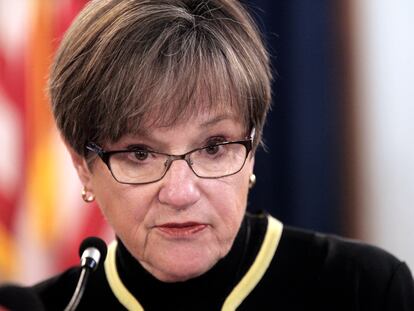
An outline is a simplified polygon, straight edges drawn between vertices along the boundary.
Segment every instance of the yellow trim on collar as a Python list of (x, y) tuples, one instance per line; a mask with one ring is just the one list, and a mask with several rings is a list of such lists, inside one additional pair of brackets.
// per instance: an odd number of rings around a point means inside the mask
[(235, 310), (252, 291), (262, 278), (270, 264), (275, 253), (282, 234), (283, 226), (281, 222), (270, 216), (268, 216), (268, 224), (266, 234), (258, 254), (254, 262), (248, 271), (226, 299), (222, 309), (224, 311), (230, 311)]
[[(270, 264), (275, 253), (282, 234), (283, 226), (281, 222), (268, 215), (268, 225), (264, 240), (257, 256), (254, 262), (248, 271), (226, 299), (221, 311), (230, 311), (235, 310), (252, 291), (262, 278)], [(108, 255), (104, 264), (106, 276), (112, 291), (119, 301), (127, 310), (134, 311), (144, 311), (142, 306), (128, 290), (122, 282), (118, 274), (116, 266), (116, 254), (117, 242), (113, 241), (110, 245), (108, 251)]]
[(109, 284), (114, 294), (119, 301), (127, 310), (134, 311), (144, 311), (143, 307), (140, 304), (135, 298), (128, 290), (122, 282), (118, 274), (116, 266), (116, 255), (117, 241), (113, 241), (110, 245), (108, 249), (108, 254), (104, 264), (106, 276)]

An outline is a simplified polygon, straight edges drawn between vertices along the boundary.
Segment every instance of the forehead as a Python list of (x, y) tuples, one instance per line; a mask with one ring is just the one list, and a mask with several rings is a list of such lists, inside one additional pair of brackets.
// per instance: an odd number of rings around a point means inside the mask
[(158, 107), (146, 113), (146, 115), (135, 122), (134, 121), (129, 123), (127, 134), (137, 135), (140, 134), (148, 134), (155, 130), (164, 131), (174, 128), (187, 127), (208, 127), (220, 123), (221, 121), (234, 122), (244, 124), (245, 122), (243, 114), (233, 105), (226, 102), (218, 102), (214, 103), (201, 100), (196, 103), (189, 103), (186, 107), (186, 109), (178, 113), (172, 113), (167, 109), (163, 110)]
[(172, 140), (176, 136), (198, 136), (204, 134), (208, 134), (210, 130), (216, 130), (225, 131), (230, 134), (241, 135), (245, 129), (244, 123), (239, 115), (233, 112), (227, 111), (218, 111), (214, 112), (210, 111), (208, 112), (200, 113), (187, 118), (183, 118), (172, 124), (166, 125), (160, 125), (155, 123), (150, 120), (145, 124), (147, 125), (128, 133), (128, 136), (135, 136), (146, 137), (163, 136), (164, 134)]

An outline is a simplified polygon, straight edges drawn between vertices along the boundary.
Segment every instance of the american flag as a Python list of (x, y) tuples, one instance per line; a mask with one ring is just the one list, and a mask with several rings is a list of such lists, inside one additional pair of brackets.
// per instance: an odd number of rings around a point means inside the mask
[(0, 0), (0, 283), (7, 281), (16, 281), (30, 284), (59, 271), (77, 262), (77, 251), (79, 242), (88, 235), (98, 235), (108, 240), (112, 235), (96, 205), (85, 205), (80, 196), (81, 185), (73, 168), (69, 157), (54, 125), (46, 92), (46, 81), (53, 54), (62, 36), (74, 17), (86, 3), (86, 0)]

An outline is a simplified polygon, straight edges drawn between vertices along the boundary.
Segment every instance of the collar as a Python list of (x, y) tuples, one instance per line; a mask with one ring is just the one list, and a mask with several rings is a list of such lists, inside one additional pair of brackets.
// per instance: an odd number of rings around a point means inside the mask
[[(264, 274), (275, 252), (282, 230), (281, 223), (270, 217), (254, 217), (247, 215), (243, 221), (230, 252), (211, 269), (203, 275), (184, 282), (170, 283), (161, 282), (148, 273), (128, 251), (119, 239), (114, 255), (113, 269), (106, 267), (111, 265), (105, 262), (105, 268), (109, 282), (113, 273), (118, 277), (120, 285), (131, 299), (137, 301), (134, 306), (125, 306), (130, 310), (143, 310), (143, 306), (151, 306), (151, 309), (162, 309), (167, 306), (171, 309), (198, 309), (203, 308), (207, 310), (223, 308), (229, 300), (232, 306), (240, 304), (260, 280)], [(269, 237), (269, 231), (274, 232)], [(116, 291), (111, 284), (112, 290)]]

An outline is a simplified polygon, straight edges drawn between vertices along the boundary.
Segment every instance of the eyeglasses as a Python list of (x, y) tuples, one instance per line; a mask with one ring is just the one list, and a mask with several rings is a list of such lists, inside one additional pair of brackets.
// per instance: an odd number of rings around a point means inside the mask
[(86, 145), (86, 149), (97, 154), (107, 166), (115, 180), (120, 183), (133, 185), (153, 183), (162, 180), (174, 160), (185, 160), (195, 175), (201, 178), (214, 179), (233, 175), (239, 172), (243, 167), (249, 153), (252, 149), (252, 138), (249, 139), (236, 141), (213, 143), (200, 148), (194, 149), (184, 154), (178, 155), (173, 155), (156, 151), (148, 150), (142, 147), (135, 147), (131, 149), (106, 151), (96, 144), (91, 142)]

